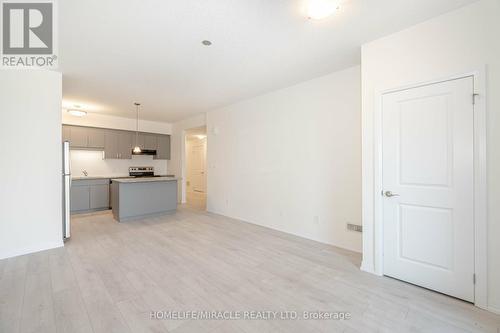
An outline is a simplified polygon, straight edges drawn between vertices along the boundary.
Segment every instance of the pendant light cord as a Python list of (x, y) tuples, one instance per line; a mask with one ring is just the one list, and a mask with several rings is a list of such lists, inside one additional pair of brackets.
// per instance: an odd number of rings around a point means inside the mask
[(140, 104), (138, 103), (134, 103), (136, 107), (136, 137), (135, 144), (137, 148), (138, 146), (138, 129), (139, 115), (138, 117), (139, 108)]

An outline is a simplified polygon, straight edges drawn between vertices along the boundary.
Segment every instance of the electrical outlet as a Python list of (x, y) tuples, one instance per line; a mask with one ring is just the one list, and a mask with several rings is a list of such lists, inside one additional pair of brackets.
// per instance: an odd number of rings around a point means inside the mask
[(347, 223), (347, 230), (358, 232), (362, 232), (362, 226), (360, 225), (358, 225)]

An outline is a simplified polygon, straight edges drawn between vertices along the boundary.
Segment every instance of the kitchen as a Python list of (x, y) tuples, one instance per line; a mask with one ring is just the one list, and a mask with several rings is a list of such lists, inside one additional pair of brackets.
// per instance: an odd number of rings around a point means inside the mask
[[(167, 164), (170, 159), (170, 134), (165, 134), (166, 130), (139, 131), (139, 108), (140, 104), (136, 103), (135, 131), (131, 129), (131, 120), (127, 119), (128, 126), (117, 128), (91, 120), (85, 123), (74, 120), (85, 117), (87, 113), (79, 108), (68, 108), (66, 118), (69, 120), (62, 125), (62, 133), (64, 164), (63, 178), (64, 226), (65, 239), (70, 238), (70, 225), (71, 215), (107, 210), (111, 209), (116, 220), (121, 222), (175, 211), (177, 204), (177, 177), (167, 174)], [(101, 126), (89, 126), (96, 124)]]
[[(82, 333), (189, 332), (500, 332), (500, 149), (500, 93), (500, 0), (424, 0), (360, 1), (338, 0), (265, 1), (111, 1), (0, 0), (2, 23), (1, 58), (52, 57), (55, 67), (9, 66), (0, 70), (0, 140), (2, 151), (0, 198), (0, 332), (26, 333), (78, 332)], [(283, 315), (265, 316), (271, 310)]]

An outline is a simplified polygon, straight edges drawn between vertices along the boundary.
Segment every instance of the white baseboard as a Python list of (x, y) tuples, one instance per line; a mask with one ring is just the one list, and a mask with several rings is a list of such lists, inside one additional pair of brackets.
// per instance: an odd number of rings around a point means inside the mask
[(384, 274), (381, 274), (375, 271), (373, 268), (366, 264), (364, 260), (363, 260), (361, 264), (360, 270), (365, 272), (379, 276), (381, 276)]
[(65, 243), (61, 240), (57, 242), (51, 242), (42, 244), (38, 244), (34, 246), (20, 249), (17, 249), (0, 253), (0, 260), (14, 257), (32, 253), (43, 251), (56, 248), (63, 247)]
[(207, 203), (207, 209), (206, 211), (210, 213), (219, 215), (246, 223), (251, 224), (272, 230), (277, 231), (305, 239), (317, 242), (319, 243), (336, 247), (349, 251), (361, 254), (363, 253), (358, 250), (330, 242), (320, 239), (303, 235), (298, 233), (280, 229), (271, 227), (267, 225), (256, 223), (237, 216), (233, 216), (223, 212), (216, 211), (210, 208)]
[(491, 305), (489, 306), (484, 310), (486, 310), (493, 313), (500, 315), (500, 307), (492, 306)]
[(361, 263), (360, 270), (368, 273), (375, 274), (373, 270), (367, 267), (367, 264), (366, 266), (365, 261), (362, 261)]

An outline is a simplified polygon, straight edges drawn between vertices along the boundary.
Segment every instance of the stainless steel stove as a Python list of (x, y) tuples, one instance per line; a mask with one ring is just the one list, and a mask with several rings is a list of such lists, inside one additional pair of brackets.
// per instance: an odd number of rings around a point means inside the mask
[(154, 167), (146, 166), (148, 167), (129, 167), (129, 176), (136, 177), (158, 177), (160, 176), (155, 176), (154, 171)]

